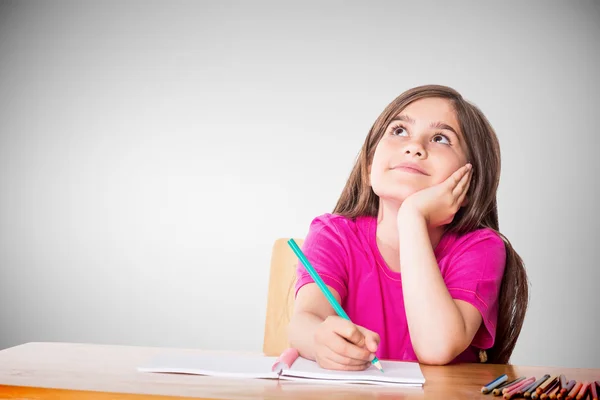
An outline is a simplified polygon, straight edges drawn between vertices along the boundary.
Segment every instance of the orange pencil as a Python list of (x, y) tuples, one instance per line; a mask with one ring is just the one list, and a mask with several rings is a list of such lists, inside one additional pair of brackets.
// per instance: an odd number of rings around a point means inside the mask
[(548, 397), (549, 398), (552, 400), (555, 400), (557, 397), (557, 395), (559, 392), (561, 388), (559, 383), (549, 394)]
[(554, 381), (559, 377), (557, 376), (553, 376), (549, 378), (541, 385), (541, 386), (536, 389), (536, 392), (540, 395), (545, 392), (548, 387), (554, 383)]
[(589, 388), (590, 384), (589, 382), (584, 382), (582, 385), (580, 390), (576, 397), (576, 400), (580, 400), (584, 398)]
[(560, 388), (560, 383), (558, 379), (557, 378), (554, 383), (547, 388), (540, 396), (540, 399), (544, 400), (547, 399), (551, 392), (553, 392), (555, 388)]
[(600, 386), (598, 383), (599, 382), (592, 382), (590, 386), (592, 400), (599, 400), (598, 397), (596, 385)]
[(575, 386), (572, 389), (569, 393), (566, 398), (568, 400), (573, 400), (578, 392), (582, 385), (582, 382), (576, 382)]
[(526, 398), (530, 398), (532, 397), (532, 393), (535, 393), (535, 390), (549, 378), (551, 376), (548, 374), (546, 374), (542, 377), (534, 384), (528, 388), (526, 390), (523, 395)]

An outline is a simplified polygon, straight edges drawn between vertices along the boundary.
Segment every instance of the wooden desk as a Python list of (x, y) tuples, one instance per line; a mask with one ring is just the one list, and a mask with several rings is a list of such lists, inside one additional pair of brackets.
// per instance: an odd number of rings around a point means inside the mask
[(0, 351), (0, 399), (65, 399), (121, 400), (154, 399), (159, 400), (189, 398), (214, 399), (276, 399), (280, 398), (301, 399), (468, 399), (501, 399), (490, 395), (485, 396), (480, 393), (480, 387), (503, 373), (507, 373), (510, 377), (522, 375), (540, 377), (544, 374), (564, 373), (568, 379), (585, 380), (600, 380), (600, 369), (568, 369), (475, 364), (440, 367), (422, 366), (426, 382), (423, 388), (400, 388), (366, 385), (320, 384), (301, 382), (255, 379), (231, 379), (179, 374), (154, 374), (138, 372), (137, 367), (156, 354), (165, 350), (186, 353), (202, 352), (199, 350), (191, 350), (85, 344), (55, 343), (28, 343)]

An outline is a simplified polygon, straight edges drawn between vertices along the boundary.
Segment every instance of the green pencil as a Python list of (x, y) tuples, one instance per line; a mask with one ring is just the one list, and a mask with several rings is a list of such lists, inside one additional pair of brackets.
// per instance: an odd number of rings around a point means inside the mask
[[(346, 313), (329, 290), (316, 271), (312, 266), (294, 240), (295, 239), (289, 239), (288, 244), (303, 264), (310, 275), (321, 290), (338, 315), (339, 316), (349, 321), (351, 320)], [(380, 362), (375, 356), (371, 363), (382, 372), (384, 372)]]

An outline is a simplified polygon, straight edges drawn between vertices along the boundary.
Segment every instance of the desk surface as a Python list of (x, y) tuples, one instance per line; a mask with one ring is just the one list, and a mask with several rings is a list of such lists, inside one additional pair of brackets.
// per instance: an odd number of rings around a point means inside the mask
[(180, 374), (154, 374), (138, 372), (137, 367), (159, 352), (201, 353), (205, 351), (199, 350), (173, 349), (90, 344), (56, 343), (28, 343), (0, 351), (0, 398), (24, 399), (58, 398), (68, 400), (78, 398), (98, 400), (177, 399), (184, 397), (206, 399), (275, 399), (279, 398), (304, 399), (320, 398), (349, 400), (354, 399), (500, 399), (491, 395), (480, 394), (480, 387), (505, 372), (510, 378), (521, 375), (540, 377), (545, 374), (565, 374), (567, 378), (583, 381), (600, 380), (600, 369), (584, 369), (525, 367), (498, 365), (472, 364), (439, 367), (435, 366), (421, 366), (426, 382), (423, 388), (405, 388), (348, 384), (320, 384), (301, 382), (258, 379), (232, 379)]

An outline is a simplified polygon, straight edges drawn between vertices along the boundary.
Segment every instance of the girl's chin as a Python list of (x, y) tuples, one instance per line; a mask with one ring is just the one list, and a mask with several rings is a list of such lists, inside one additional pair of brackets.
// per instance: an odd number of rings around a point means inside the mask
[(379, 198), (380, 204), (386, 204), (392, 206), (400, 206), (408, 196), (385, 196), (381, 197), (381, 195)]
[(425, 188), (405, 187), (399, 190), (389, 191), (384, 191), (380, 194), (376, 192), (376, 193), (381, 200), (392, 202), (400, 202), (400, 203), (411, 195)]

